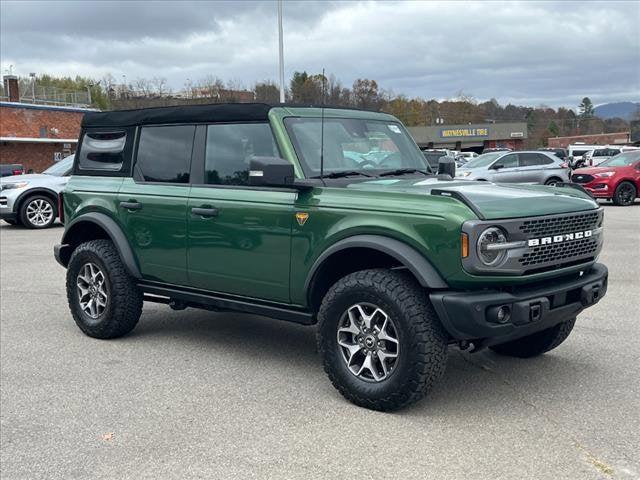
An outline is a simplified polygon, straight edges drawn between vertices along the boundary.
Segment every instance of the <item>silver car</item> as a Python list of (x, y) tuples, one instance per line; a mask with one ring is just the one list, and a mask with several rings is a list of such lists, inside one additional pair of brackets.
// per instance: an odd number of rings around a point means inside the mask
[(40, 174), (17, 175), (0, 178), (0, 218), (11, 225), (23, 225), (29, 228), (39, 229), (51, 227), (58, 215), (57, 208), (57, 200), (58, 194), (66, 185), (71, 173), (74, 155), (71, 155), (56, 163)]
[(467, 163), (458, 169), (456, 173), (456, 178), (491, 182), (498, 183), (523, 183), (553, 185), (559, 182), (569, 182), (569, 172), (568, 163), (551, 153), (536, 151), (522, 151), (510, 152), (501, 151), (483, 154)]

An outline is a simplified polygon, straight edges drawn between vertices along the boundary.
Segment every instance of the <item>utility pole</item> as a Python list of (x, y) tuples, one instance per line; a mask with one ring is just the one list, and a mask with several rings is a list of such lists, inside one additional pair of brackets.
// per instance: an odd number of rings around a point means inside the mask
[(279, 43), (279, 71), (280, 103), (284, 103), (285, 101), (284, 71), (283, 46), (283, 38), (282, 15), (282, 0), (277, 0), (278, 10), (278, 21)]

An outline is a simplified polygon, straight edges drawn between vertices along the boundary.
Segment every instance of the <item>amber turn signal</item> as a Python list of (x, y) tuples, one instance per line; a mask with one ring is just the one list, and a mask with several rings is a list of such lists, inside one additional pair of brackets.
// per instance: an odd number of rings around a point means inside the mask
[(465, 233), (461, 233), (461, 250), (462, 258), (467, 258), (469, 254), (469, 244), (468, 235)]

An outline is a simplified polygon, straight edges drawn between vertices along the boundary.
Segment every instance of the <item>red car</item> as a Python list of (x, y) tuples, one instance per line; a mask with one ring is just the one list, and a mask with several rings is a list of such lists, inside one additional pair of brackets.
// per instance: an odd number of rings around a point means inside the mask
[(571, 177), (571, 182), (579, 184), (597, 198), (605, 198), (609, 200), (613, 200), (614, 204), (623, 206), (631, 205), (638, 196), (640, 191), (640, 149), (619, 154), (603, 162), (596, 167), (581, 168), (574, 171)]

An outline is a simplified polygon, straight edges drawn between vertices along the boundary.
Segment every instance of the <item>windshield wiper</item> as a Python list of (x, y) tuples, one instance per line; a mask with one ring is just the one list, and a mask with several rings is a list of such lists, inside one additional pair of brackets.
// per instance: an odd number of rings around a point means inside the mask
[(397, 169), (384, 172), (379, 175), (381, 177), (386, 176), (403, 175), (405, 174), (420, 173), (426, 176), (431, 175), (431, 173), (424, 170), (413, 168), (401, 168)]
[(373, 177), (373, 175), (359, 171), (354, 170), (350, 171), (338, 171), (325, 174), (322, 177), (319, 175), (310, 178), (330, 178), (328, 179), (343, 178), (349, 176), (358, 176)]

